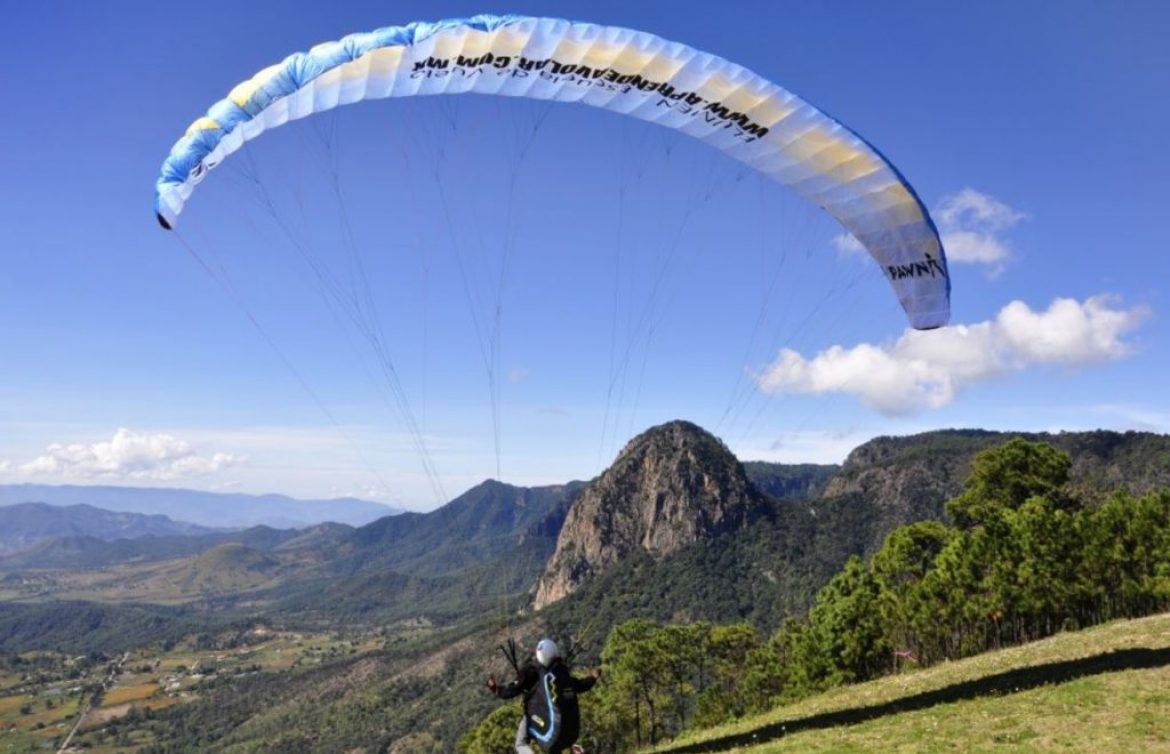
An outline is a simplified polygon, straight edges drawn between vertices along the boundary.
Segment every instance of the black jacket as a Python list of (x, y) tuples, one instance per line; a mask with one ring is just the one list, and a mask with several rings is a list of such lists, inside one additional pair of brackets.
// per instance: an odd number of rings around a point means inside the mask
[[(530, 659), (523, 665), (516, 680), (498, 688), (497, 694), (500, 698), (509, 699), (524, 693), (524, 709), (530, 735), (550, 751), (563, 749), (576, 741), (579, 731), (579, 715), (578, 694), (590, 690), (596, 682), (594, 677), (577, 678), (572, 675), (568, 667), (560, 658), (556, 658), (546, 670)], [(547, 684), (542, 682), (548, 676)]]

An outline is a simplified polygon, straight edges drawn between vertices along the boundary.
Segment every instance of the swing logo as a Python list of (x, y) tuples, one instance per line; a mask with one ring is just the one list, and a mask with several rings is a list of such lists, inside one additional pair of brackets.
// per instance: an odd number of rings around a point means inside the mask
[(929, 255), (924, 255), (924, 262), (912, 262), (908, 264), (888, 265), (886, 269), (890, 280), (899, 280), (909, 277), (947, 277), (947, 271), (941, 261)]
[(538, 713), (530, 713), (528, 718), (536, 724), (530, 727), (530, 733), (535, 739), (543, 744), (547, 744), (559, 735), (559, 716), (556, 706), (557, 697), (556, 680), (553, 673), (545, 670), (541, 679), (541, 687), (547, 707), (548, 720), (543, 719)]

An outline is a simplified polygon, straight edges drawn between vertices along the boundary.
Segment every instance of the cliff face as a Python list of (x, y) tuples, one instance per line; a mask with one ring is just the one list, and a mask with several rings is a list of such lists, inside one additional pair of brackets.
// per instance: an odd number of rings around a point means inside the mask
[(1107, 489), (1124, 488), (1139, 494), (1170, 485), (1170, 436), (1133, 432), (1120, 433), (1107, 431), (1047, 433), (1016, 433), (979, 430), (941, 430), (906, 437), (873, 439), (852, 451), (837, 475), (825, 487), (821, 497), (831, 498), (852, 493), (864, 497), (870, 504), (880, 507), (898, 507), (905, 516), (936, 517), (941, 514), (943, 503), (961, 491), (975, 456), (980, 452), (1002, 444), (1014, 437), (1050, 444), (1071, 457), (1070, 478), (1074, 484), (1089, 484)]
[(869, 549), (876, 549), (887, 534), (898, 526), (924, 519), (944, 520), (945, 502), (961, 492), (976, 455), (1016, 437), (1050, 444), (1071, 458), (1070, 481), (1077, 489), (1107, 492), (1123, 488), (1137, 495), (1170, 486), (1170, 436), (1133, 432), (1120, 433), (1107, 431), (1044, 433), (1016, 433), (979, 430), (942, 430), (910, 436), (875, 438), (852, 451), (839, 472), (825, 487), (821, 500), (837, 500), (852, 496), (872, 510), (873, 531)]
[(556, 550), (537, 586), (535, 604), (538, 609), (566, 596), (591, 575), (599, 573), (631, 552), (642, 551), (655, 555), (667, 555), (687, 545), (739, 528), (764, 513), (766, 503), (748, 480), (740, 463), (718, 439), (691, 423), (676, 421), (648, 430), (628, 443), (610, 468), (584, 490), (571, 507), (559, 534)]
[(863, 444), (851, 452), (840, 472), (825, 487), (822, 498), (828, 500), (852, 495), (865, 502), (879, 520), (878, 535), (882, 537), (897, 526), (923, 519), (942, 519), (944, 502), (959, 493), (970, 470), (970, 464), (976, 453), (1008, 439), (991, 433), (970, 433), (949, 432), (916, 436), (909, 442), (904, 438), (879, 438)]

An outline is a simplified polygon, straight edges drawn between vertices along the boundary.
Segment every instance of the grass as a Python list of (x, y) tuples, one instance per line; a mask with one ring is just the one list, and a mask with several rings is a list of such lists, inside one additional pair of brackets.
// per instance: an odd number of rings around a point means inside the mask
[[(62, 735), (77, 715), (80, 701), (76, 698), (55, 697), (53, 710), (44, 707), (45, 698), (23, 695), (0, 698), (0, 753), (43, 751), (50, 741)], [(18, 708), (29, 703), (32, 707), (30, 714), (21, 714)]]
[(984, 752), (1080, 751), (1091, 752), (1170, 752), (1170, 614), (1118, 622), (911, 673), (839, 689), (658, 747), (657, 752), (731, 751), (770, 754), (789, 752)]
[(159, 693), (159, 684), (154, 682), (144, 684), (129, 686), (118, 685), (105, 694), (102, 706), (111, 707), (147, 699)]

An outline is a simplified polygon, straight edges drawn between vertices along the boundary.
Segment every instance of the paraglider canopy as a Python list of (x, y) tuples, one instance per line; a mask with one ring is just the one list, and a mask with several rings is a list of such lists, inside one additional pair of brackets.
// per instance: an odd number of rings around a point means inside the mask
[(722, 58), (640, 31), (548, 18), (484, 15), (431, 23), (413, 23), (349, 36), (290, 56), (240, 84), (193, 123), (173, 147), (156, 184), (155, 212), (163, 227), (172, 229), (198, 182), (247, 141), (286, 122), (361, 100), (431, 94), (477, 93), (581, 103), (621, 113), (690, 134), (779, 183), (787, 185), (835, 217), (868, 251), (890, 282), (913, 327), (930, 330), (948, 323), (950, 284), (944, 252), (936, 228), (912, 187), (874, 147), (837, 121), (771, 81)]

